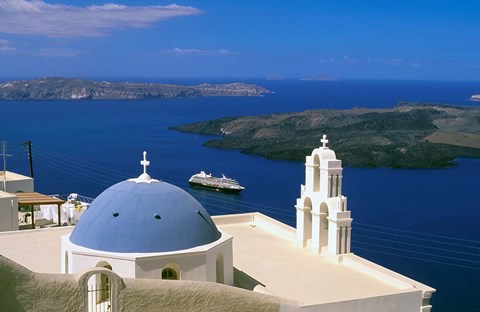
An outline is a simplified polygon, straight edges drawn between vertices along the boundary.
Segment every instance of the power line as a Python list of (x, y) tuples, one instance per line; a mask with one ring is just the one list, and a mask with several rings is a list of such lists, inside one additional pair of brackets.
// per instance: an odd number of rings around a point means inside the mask
[[(116, 175), (124, 179), (127, 178), (127, 174), (114, 170), (112, 170), (68, 156), (57, 152), (52, 152), (42, 148), (40, 148), (39, 155), (45, 157), (53, 162), (59, 156), (61, 156), (67, 160), (62, 162), (62, 168), (68, 171), (73, 171), (78, 172), (82, 170), (88, 170), (88, 175), (95, 175), (104, 181), (106, 176), (102, 173), (95, 170), (89, 170), (92, 169), (99, 169), (104, 172), (112, 172)], [(261, 208), (264, 211), (289, 217), (292, 215), (282, 210), (271, 206), (255, 203), (251, 203), (234, 199), (222, 198), (213, 195), (206, 199), (222, 203), (244, 207), (248, 205)], [(189, 189), (189, 193), (196, 193), (200, 194), (200, 191)], [(186, 190), (188, 190), (184, 187), (178, 186)], [(69, 165), (74, 167), (70, 168), (69, 169)], [(107, 177), (111, 179), (111, 176)]]
[(395, 231), (421, 235), (427, 236), (440, 238), (444, 238), (454, 240), (469, 242), (473, 243), (480, 244), (480, 241), (471, 240), (467, 239), (457, 238), (447, 236), (431, 234), (424, 233), (413, 231), (392, 228), (375, 225), (365, 224), (366, 223), (355, 222), (355, 224), (370, 227), (378, 228), (382, 229)]
[(73, 164), (76, 166), (81, 166), (89, 168), (106, 172), (109, 174), (113, 174), (123, 178), (130, 176), (124, 172), (119, 171), (108, 168), (76, 158), (68, 155), (64, 154), (51, 150), (46, 149), (41, 147), (35, 146), (35, 150), (46, 156), (54, 158), (62, 157), (62, 160)]
[[(97, 176), (102, 179), (107, 179), (111, 181), (119, 181), (115, 176), (109, 175), (97, 170), (87, 169), (83, 168), (82, 165), (78, 166), (78, 165), (66, 162), (59, 162), (57, 157), (53, 157), (40, 153), (36, 157), (45, 160), (40, 164), (45, 165), (43, 164), (55, 163), (55, 166), (61, 167), (67, 171), (72, 172), (82, 172), (86, 174), (86, 175)], [(121, 179), (125, 179), (122, 176)]]
[(88, 181), (99, 185), (105, 186), (107, 187), (113, 185), (112, 180), (106, 180), (101, 178), (91, 179), (91, 175), (83, 173), (80, 171), (71, 170), (67, 168), (60, 164), (53, 166), (47, 163), (43, 163), (42, 165), (50, 168), (51, 169), (57, 170), (62, 169), (62, 168), (66, 170), (61, 172), (63, 172)]
[(480, 247), (473, 246), (461, 245), (454, 243), (439, 241), (428, 239), (416, 237), (414, 237), (406, 235), (396, 234), (379, 231), (373, 230), (368, 229), (356, 228), (356, 230), (365, 231), (380, 234), (392, 236), (396, 237), (400, 237), (409, 239), (416, 240), (424, 241), (439, 244), (443, 244), (447, 245), (467, 248), (476, 249), (480, 250)]
[[(252, 203), (244, 201), (234, 200), (226, 200), (218, 198), (216, 198), (213, 196), (208, 198), (208, 200), (212, 200), (218, 202), (227, 204), (232, 205), (244, 207), (245, 206), (255, 206), (256, 205), (252, 205)], [(263, 208), (262, 211), (266, 211), (277, 214), (283, 215), (289, 217), (293, 216), (292, 215), (282, 210), (278, 209), (275, 211), (273, 211)], [(199, 191), (194, 190), (190, 190), (191, 193), (198, 193)], [(180, 187), (186, 190), (188, 190), (186, 188), (182, 187)]]
[(478, 254), (466, 252), (450, 249), (441, 248), (437, 247), (421, 245), (406, 242), (398, 241), (376, 237), (364, 235), (356, 233), (354, 237), (361, 237), (388, 242), (391, 243), (401, 244), (410, 246), (423, 248), (436, 250), (454, 253), (456, 253), (474, 256), (480, 257), (480, 254)]
[[(36, 146), (36, 150), (39, 154), (40, 158), (45, 160), (42, 164), (50, 168), (58, 170), (99, 185), (108, 187), (119, 181), (112, 177), (114, 176), (124, 179), (128, 178), (127, 174), (120, 171), (114, 170), (78, 159), (74, 157), (40, 147)], [(290, 217), (294, 216), (294, 213), (289, 213), (287, 210), (272, 206), (245, 201), (230, 197), (220, 196), (219, 194), (211, 193), (205, 198), (197, 199), (205, 206), (216, 208), (222, 211), (237, 213), (253, 212), (257, 207), (261, 212), (275, 214), (276, 219), (289, 224), (291, 220), (287, 220), (276, 217), (279, 215)], [(417, 232), (385, 227), (362, 223), (354, 221), (354, 224), (361, 226), (355, 228), (357, 230), (403, 238), (456, 246), (476, 249), (480, 248), (473, 246), (467, 246), (446, 242), (433, 240), (406, 235), (390, 233), (383, 231), (361, 228), (362, 226), (413, 234), (468, 242), (473, 243), (480, 243), (476, 241), (445, 236)], [(375, 239), (413, 246), (418, 246), (415, 244), (397, 241), (390, 239), (379, 239), (377, 236)], [(177, 186), (190, 193), (206, 195), (198, 190)], [(59, 165), (46, 165), (50, 162), (58, 163), (58, 157), (62, 157), (63, 162)], [(429, 247), (421, 245), (421, 247), (444, 251), (448, 250), (438, 247)], [(458, 253), (478, 256), (472, 253), (457, 251), (451, 251)], [(355, 234), (362, 237), (373, 238), (367, 235)], [(233, 207), (242, 208), (237, 209)]]
[[(52, 161), (59, 156), (66, 158), (68, 163), (74, 164), (77, 171), (79, 165), (88, 168), (93, 168), (98, 169), (105, 172), (112, 173), (123, 179), (126, 179), (131, 176), (123, 172), (118, 171), (107, 168), (91, 163), (54, 151), (49, 150), (36, 146), (37, 151), (39, 148), (42, 155), (42, 153), (46, 156), (52, 156)], [(290, 214), (286, 214), (283, 209), (267, 205), (257, 203), (245, 202), (230, 198), (215, 198), (215, 200), (221, 201), (227, 203), (227, 202), (246, 204), (257, 207), (271, 209), (275, 213), (285, 214), (285, 215), (290, 216)], [(189, 192), (200, 192), (195, 190), (189, 189)], [(216, 197), (213, 192), (211, 198)], [(187, 188), (182, 187), (183, 189)]]
[(405, 258), (416, 260), (433, 263), (445, 265), (458, 267), (477, 270), (480, 270), (480, 268), (479, 267), (475, 267), (458, 264), (439, 261), (428, 259), (419, 258), (405, 255), (395, 254), (382, 251), (369, 249), (356, 246), (355, 246), (351, 249), (356, 249), (368, 251), (368, 252), (379, 253), (388, 255), (396, 257), (400, 257)]
[(389, 246), (385, 246), (376, 244), (369, 243), (357, 241), (354, 243), (358, 244), (358, 243), (367, 245), (375, 247), (379, 247), (389, 249), (405, 252), (419, 254), (429, 256), (438, 257), (446, 259), (448, 259), (456, 261), (461, 261), (473, 263), (480, 264), (480, 261), (470, 260), (447, 256), (437, 255), (429, 253), (422, 252), (393, 247)]

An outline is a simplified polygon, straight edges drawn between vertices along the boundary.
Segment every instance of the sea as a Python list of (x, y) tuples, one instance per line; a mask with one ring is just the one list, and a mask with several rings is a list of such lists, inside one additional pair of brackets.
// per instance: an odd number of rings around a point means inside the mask
[[(254, 83), (266, 87), (274, 93), (259, 97), (214, 97), (183, 99), (44, 101), (0, 101), (0, 139), (6, 141), (7, 170), (30, 175), (25, 141), (31, 141), (35, 190), (47, 194), (63, 194), (76, 193), (93, 198), (113, 184), (140, 175), (143, 171), (140, 161), (144, 150), (151, 164), (148, 171), (151, 176), (181, 187), (197, 198), (212, 215), (259, 211), (290, 225), (295, 226), (295, 203), (300, 194), (300, 185), (304, 182), (305, 168), (302, 162), (270, 160), (238, 151), (207, 148), (201, 145), (207, 140), (220, 138), (168, 130), (172, 126), (230, 116), (244, 116), (303, 111), (315, 109), (349, 109), (354, 107), (389, 108), (402, 101), (410, 101), (475, 106), (480, 104), (467, 101), (471, 95), (480, 93), (480, 82), (408, 81), (352, 80), (332, 81), (267, 80), (245, 79), (241, 82)], [(433, 311), (479, 311), (478, 298), (480, 286), (480, 159), (459, 158), (454, 167), (442, 169), (372, 169), (343, 167), (344, 195), (348, 197), (348, 207), (352, 214), (352, 252), (436, 289), (432, 299)], [(247, 189), (239, 195), (226, 194), (189, 188), (187, 180), (200, 170), (237, 179)], [(151, 81), (189, 85), (205, 82), (215, 83), (238, 81), (229, 79), (127, 79), (131, 81)]]

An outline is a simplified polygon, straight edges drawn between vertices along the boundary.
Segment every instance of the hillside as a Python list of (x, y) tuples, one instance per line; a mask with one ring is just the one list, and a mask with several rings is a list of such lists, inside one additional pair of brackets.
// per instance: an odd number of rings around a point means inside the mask
[(360, 167), (430, 168), (451, 166), (456, 157), (480, 157), (480, 107), (474, 107), (416, 103), (401, 103), (395, 107), (388, 109), (315, 110), (293, 113), (246, 117), (230, 117), (173, 127), (171, 129), (208, 135), (218, 134), (222, 138), (206, 141), (204, 145), (210, 147), (232, 149), (240, 149), (243, 153), (255, 154), (271, 159), (303, 161), (313, 148), (320, 146), (320, 140), (323, 134), (328, 134), (329, 146), (335, 150), (338, 156), (346, 165)]
[(67, 78), (57, 78), (51, 77), (29, 80), (13, 81), (0, 84), (0, 100), (41, 100), (58, 99), (67, 100), (90, 99), (136, 99), (159, 98), (183, 98), (213, 96), (258, 96), (269, 93), (271, 91), (256, 85), (240, 83), (218, 84), (202, 84), (194, 86), (186, 86), (167, 84), (132, 82), (117, 82), (97, 81)]

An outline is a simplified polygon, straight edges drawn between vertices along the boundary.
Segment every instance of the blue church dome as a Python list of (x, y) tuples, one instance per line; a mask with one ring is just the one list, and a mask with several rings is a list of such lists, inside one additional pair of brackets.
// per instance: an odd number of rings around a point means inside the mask
[(83, 215), (74, 229), (70, 236), (70, 241), (76, 245), (97, 250), (112, 252), (137, 253), (176, 251), (195, 247), (211, 243), (219, 239), (221, 235), (208, 213), (200, 203), (184, 190), (165, 182), (151, 179), (145, 171), (138, 179), (132, 179), (113, 185), (98, 196)]

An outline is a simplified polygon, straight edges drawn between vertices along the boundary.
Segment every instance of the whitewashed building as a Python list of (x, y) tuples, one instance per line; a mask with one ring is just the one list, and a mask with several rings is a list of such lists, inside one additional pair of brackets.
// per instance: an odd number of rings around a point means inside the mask
[[(327, 145), (328, 141), (324, 135), (321, 147), (315, 149), (306, 159), (305, 184), (300, 187), (300, 195), (295, 206), (297, 226), (293, 228), (260, 213), (215, 216), (211, 218), (203, 207), (190, 195), (177, 187), (149, 176), (146, 169), (149, 164), (145, 155), (141, 162), (145, 171), (137, 178), (121, 182), (109, 188), (96, 198), (75, 228), (71, 227), (0, 233), (0, 254), (35, 272), (26, 274), (37, 285), (43, 281), (46, 295), (42, 297), (26, 294), (17, 297), (23, 308), (34, 307), (33, 298), (43, 304), (73, 304), (75, 311), (95, 311), (98, 307), (112, 311), (198, 311), (256, 311), (311, 312), (315, 311), (338, 312), (349, 311), (429, 312), (432, 308), (429, 301), (435, 289), (357, 256), (350, 249), (352, 216), (347, 206), (347, 199), (342, 193), (342, 163)], [(0, 276), (19, 270), (0, 257)], [(60, 294), (54, 291), (59, 282), (51, 286), (52, 272), (64, 285)], [(90, 285), (95, 283), (108, 292), (92, 296)], [(18, 278), (19, 291), (28, 291), (31, 287)], [(64, 299), (68, 294), (79, 301)]]
[(8, 171), (0, 171), (0, 232), (19, 230), (18, 219), (18, 200), (14, 193), (22, 192), (24, 193), (29, 192), (33, 192), (33, 178), (28, 177), (23, 175)]
[(144, 152), (144, 158), (141, 162), (145, 171), (137, 178), (118, 183), (109, 188), (97, 197), (76, 226), (71, 234), (62, 237), (62, 273), (77, 273), (93, 267), (103, 267), (111, 269), (122, 277), (139, 278), (209, 281), (233, 285), (232, 238), (229, 234), (219, 231), (207, 212), (200, 203), (184, 190), (165, 182), (150, 178), (146, 169), (149, 163)]

